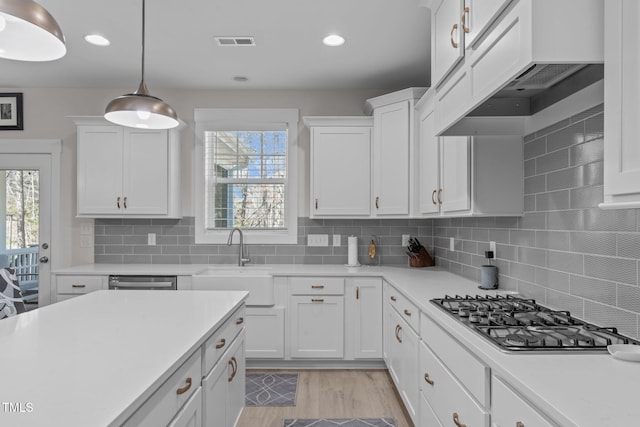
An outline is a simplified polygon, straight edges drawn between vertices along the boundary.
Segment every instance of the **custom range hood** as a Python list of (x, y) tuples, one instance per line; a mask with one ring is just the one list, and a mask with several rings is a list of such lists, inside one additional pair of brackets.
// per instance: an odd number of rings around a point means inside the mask
[(524, 135), (529, 130), (532, 120), (537, 121), (540, 116), (556, 115), (571, 98), (582, 100), (582, 93), (602, 86), (604, 74), (604, 49), (603, 0), (513, 0), (484, 35), (465, 48), (464, 59), (443, 84), (437, 87), (437, 134), (442, 135)]

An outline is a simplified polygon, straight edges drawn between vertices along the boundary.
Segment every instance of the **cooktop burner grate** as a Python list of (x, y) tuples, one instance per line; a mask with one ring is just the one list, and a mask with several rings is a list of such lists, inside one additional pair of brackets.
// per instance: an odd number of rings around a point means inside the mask
[(553, 310), (538, 304), (534, 300), (510, 295), (504, 296), (479, 295), (473, 296), (456, 296), (432, 299), (431, 302), (506, 351), (557, 352), (589, 351), (594, 352), (606, 351), (608, 344), (633, 344), (640, 345), (640, 342), (619, 334), (616, 328), (599, 327), (571, 316), (570, 312)]

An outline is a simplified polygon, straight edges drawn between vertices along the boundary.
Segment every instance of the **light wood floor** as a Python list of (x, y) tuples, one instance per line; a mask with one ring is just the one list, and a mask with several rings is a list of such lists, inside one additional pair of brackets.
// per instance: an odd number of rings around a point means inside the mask
[[(395, 419), (397, 427), (413, 427), (396, 391), (391, 379), (386, 370), (289, 370), (277, 372), (299, 372), (296, 407), (245, 407), (236, 427), (283, 427), (283, 419), (294, 418), (367, 418), (390, 417)], [(269, 372), (265, 370), (249, 370), (246, 372)]]

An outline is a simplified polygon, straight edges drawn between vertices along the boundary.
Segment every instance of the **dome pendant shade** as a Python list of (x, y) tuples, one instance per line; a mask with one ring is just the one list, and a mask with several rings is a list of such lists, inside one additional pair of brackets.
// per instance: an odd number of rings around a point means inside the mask
[(177, 127), (179, 124), (176, 113), (171, 106), (166, 103), (159, 98), (152, 96), (149, 92), (144, 81), (145, 63), (145, 0), (142, 0), (142, 65), (141, 80), (138, 89), (133, 93), (124, 95), (114, 99), (107, 105), (104, 115), (105, 119), (116, 124), (124, 126), (145, 129), (169, 129)]
[(142, 80), (137, 91), (133, 93), (123, 95), (112, 100), (106, 107), (104, 117), (111, 122), (119, 125), (144, 129), (168, 129), (177, 127), (179, 123), (175, 112), (172, 107), (157, 97), (150, 95), (144, 82)]
[(0, 58), (23, 61), (51, 61), (63, 57), (66, 53), (66, 48), (64, 36), (57, 22), (49, 12), (37, 3), (31, 0), (0, 0)]

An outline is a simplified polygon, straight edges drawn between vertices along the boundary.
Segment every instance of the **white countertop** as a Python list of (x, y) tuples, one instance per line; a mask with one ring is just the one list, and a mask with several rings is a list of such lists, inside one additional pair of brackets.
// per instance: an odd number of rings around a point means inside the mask
[(32, 411), (24, 413), (10, 413), (0, 406), (0, 426), (96, 426), (119, 425), (206, 340), (247, 297), (247, 292), (179, 291), (98, 291), (0, 321), (0, 402), (31, 404)]
[[(381, 276), (402, 292), (425, 313), (432, 318), (473, 353), (492, 368), (492, 374), (502, 377), (517, 388), (530, 403), (537, 407), (563, 426), (585, 427), (640, 426), (640, 406), (635, 388), (640, 386), (640, 364), (613, 359), (609, 354), (518, 354), (502, 352), (494, 345), (429, 302), (433, 298), (441, 297), (445, 295), (488, 293), (477, 289), (478, 284), (460, 276), (433, 268), (416, 269), (405, 267), (384, 266), (380, 267), (348, 267), (341, 265), (255, 265), (246, 268), (268, 268), (273, 276), (290, 275)], [(108, 274), (114, 272), (120, 274), (163, 274), (170, 271), (187, 272), (190, 268), (194, 275), (205, 269), (208, 265), (176, 266), (95, 264), (57, 271), (66, 274)], [(157, 267), (161, 267), (163, 272), (158, 273)]]

